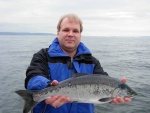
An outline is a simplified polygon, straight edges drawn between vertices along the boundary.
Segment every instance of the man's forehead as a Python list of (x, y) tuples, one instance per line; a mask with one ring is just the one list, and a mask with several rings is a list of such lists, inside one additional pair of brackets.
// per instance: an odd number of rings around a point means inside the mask
[(73, 23), (80, 24), (79, 21), (74, 18), (69, 18), (67, 17), (63, 19), (61, 23), (66, 22)]

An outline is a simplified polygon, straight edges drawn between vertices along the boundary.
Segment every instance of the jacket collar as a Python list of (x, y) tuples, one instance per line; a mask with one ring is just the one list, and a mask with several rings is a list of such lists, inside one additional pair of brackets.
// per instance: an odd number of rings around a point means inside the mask
[[(59, 43), (57, 38), (55, 38), (50, 46), (48, 50), (48, 53), (50, 57), (70, 57), (68, 55), (64, 53), (60, 47)], [(91, 55), (91, 53), (89, 49), (81, 42), (80, 43), (77, 49), (77, 53), (76, 56), (87, 54)]]

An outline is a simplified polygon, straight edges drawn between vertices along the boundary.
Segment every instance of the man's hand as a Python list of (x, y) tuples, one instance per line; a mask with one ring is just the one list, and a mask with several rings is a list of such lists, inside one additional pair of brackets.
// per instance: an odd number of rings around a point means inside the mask
[[(111, 103), (114, 104), (123, 104), (127, 102), (131, 102), (131, 98), (126, 98), (128, 97), (123, 98), (119, 96), (118, 96), (114, 98)], [(120, 80), (124, 83), (126, 82), (126, 78), (124, 77)]]
[[(71, 102), (70, 99), (64, 96), (54, 96), (50, 98), (45, 100), (46, 104), (49, 104), (56, 108), (61, 106), (62, 105), (66, 103)], [(59, 84), (57, 80), (53, 80), (55, 81), (51, 81), (53, 82), (50, 84), (54, 86)]]
[(118, 96), (114, 98), (111, 103), (114, 104), (123, 104), (131, 101), (131, 98), (126, 98), (128, 97), (124, 98), (123, 98), (119, 96)]

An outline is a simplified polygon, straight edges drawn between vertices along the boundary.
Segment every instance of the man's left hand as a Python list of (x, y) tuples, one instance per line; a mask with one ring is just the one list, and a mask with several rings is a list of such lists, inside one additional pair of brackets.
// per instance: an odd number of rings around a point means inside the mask
[(118, 96), (114, 98), (111, 103), (114, 104), (123, 104), (129, 102), (131, 102), (131, 98), (126, 98), (128, 97), (123, 98), (119, 96)]

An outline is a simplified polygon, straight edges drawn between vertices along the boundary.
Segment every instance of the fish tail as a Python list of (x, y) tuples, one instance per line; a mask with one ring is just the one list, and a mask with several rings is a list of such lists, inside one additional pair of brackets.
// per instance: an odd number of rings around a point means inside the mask
[(18, 93), (17, 94), (23, 98), (25, 102), (24, 106), (23, 113), (27, 113), (39, 102), (34, 101), (33, 98), (33, 93), (35, 93), (35, 91), (30, 91), (32, 90), (28, 91), (30, 90), (19, 90), (14, 92)]

